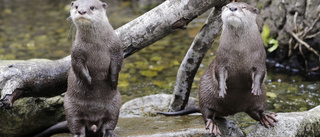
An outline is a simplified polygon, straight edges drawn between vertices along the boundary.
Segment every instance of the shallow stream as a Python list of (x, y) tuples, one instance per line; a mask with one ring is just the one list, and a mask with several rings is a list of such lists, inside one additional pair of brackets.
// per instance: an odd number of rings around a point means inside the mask
[[(72, 40), (71, 21), (67, 20), (69, 13), (69, 5), (71, 1), (59, 0), (0, 0), (0, 60), (21, 60), (35, 58), (59, 59), (70, 54)], [(122, 95), (123, 103), (134, 98), (152, 94), (164, 93), (171, 94), (174, 88), (177, 70), (193, 39), (200, 29), (206, 18), (207, 13), (193, 21), (189, 24), (186, 30), (179, 30), (133, 55), (125, 59), (120, 76), (119, 89)], [(319, 81), (304, 81), (304, 78), (297, 76), (291, 76), (280, 74), (275, 74), (268, 70), (268, 75), (266, 80), (267, 90), (267, 111), (282, 112), (303, 111), (308, 110), (320, 104), (320, 85)], [(119, 27), (151, 9), (163, 1), (161, 0), (120, 0), (116, 1), (106, 0), (109, 4), (107, 12), (110, 22), (115, 28)], [(192, 87), (191, 96), (197, 97), (198, 86), (201, 75), (215, 55), (215, 51), (218, 45), (218, 38), (213, 46), (208, 52), (200, 67), (196, 76)], [(235, 115), (235, 120), (242, 115)]]

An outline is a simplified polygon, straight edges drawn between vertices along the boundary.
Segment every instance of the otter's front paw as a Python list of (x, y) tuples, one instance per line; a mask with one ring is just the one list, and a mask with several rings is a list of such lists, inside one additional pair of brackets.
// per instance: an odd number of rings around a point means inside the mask
[(226, 93), (226, 89), (224, 88), (222, 89), (220, 89), (219, 93), (219, 97), (221, 98), (225, 98), (224, 97)]
[(254, 94), (252, 95), (259, 96), (261, 95), (261, 90), (260, 86), (255, 85), (254, 83), (252, 86), (252, 91), (250, 91)]
[(227, 88), (225, 84), (220, 86), (219, 95), (220, 98), (224, 98), (225, 94), (226, 94), (226, 90)]

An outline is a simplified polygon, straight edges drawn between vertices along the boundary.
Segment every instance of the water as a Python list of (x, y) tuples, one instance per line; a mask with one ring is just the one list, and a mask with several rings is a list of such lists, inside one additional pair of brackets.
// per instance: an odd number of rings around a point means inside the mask
[[(59, 59), (70, 54), (71, 45), (72, 41), (70, 31), (71, 21), (66, 20), (69, 15), (69, 5), (71, 1), (59, 0), (52, 1), (46, 0), (0, 0), (0, 60), (19, 60), (37, 58)], [(119, 89), (122, 95), (123, 103), (134, 98), (152, 94), (163, 93), (171, 94), (174, 88), (177, 70), (193, 39), (200, 29), (206, 18), (204, 15), (191, 22), (186, 30), (181, 30), (177, 31), (163, 39), (125, 59), (119, 79)], [(309, 82), (305, 81), (299, 76), (294, 77), (278, 74), (273, 74), (269, 72), (266, 80), (267, 90), (267, 107), (268, 111), (280, 112), (303, 111), (310, 109), (320, 104), (319, 93), (320, 86), (319, 81)], [(124, 0), (112, 1), (110, 0), (106, 2), (111, 6), (108, 7), (107, 12), (110, 22), (115, 28), (119, 27), (146, 12), (162, 2), (162, 0), (155, 0), (151, 1), (145, 0)], [(218, 39), (214, 44), (207, 54), (196, 76), (192, 87), (191, 96), (197, 97), (198, 86), (201, 75), (214, 57), (218, 43)]]

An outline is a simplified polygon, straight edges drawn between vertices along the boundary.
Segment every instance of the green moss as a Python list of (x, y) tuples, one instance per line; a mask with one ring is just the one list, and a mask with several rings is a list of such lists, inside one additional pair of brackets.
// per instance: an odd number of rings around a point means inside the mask
[(266, 92), (266, 96), (270, 97), (271, 98), (276, 98), (278, 96), (274, 93), (270, 92)]
[(128, 81), (121, 81), (121, 79), (118, 83), (118, 86), (125, 89), (129, 88), (130, 84)]
[(156, 80), (152, 81), (153, 84), (159, 86), (157, 87), (163, 88), (163, 86), (167, 83), (164, 81), (159, 81)]
[(164, 70), (165, 68), (165, 67), (161, 65), (160, 67), (160, 65), (156, 65), (156, 66), (149, 67), (149, 70), (155, 71), (159, 72)]
[(64, 119), (63, 97), (61, 96), (57, 96), (50, 98), (21, 98), (15, 102), (13, 108), (9, 109), (0, 109), (0, 132), (1, 136), (21, 136), (30, 133), (34, 132), (37, 130), (45, 128), (54, 124)]
[(135, 68), (139, 69), (140, 70), (148, 69), (149, 67), (149, 62), (139, 61), (138, 62), (134, 62)]
[(303, 111), (309, 110), (305, 107), (302, 107), (298, 110)]
[(150, 61), (158, 61), (162, 59), (162, 57), (160, 56), (154, 56), (150, 58)]
[(148, 70), (144, 71), (139, 71), (140, 74), (147, 77), (154, 77), (158, 75), (159, 74), (155, 71)]

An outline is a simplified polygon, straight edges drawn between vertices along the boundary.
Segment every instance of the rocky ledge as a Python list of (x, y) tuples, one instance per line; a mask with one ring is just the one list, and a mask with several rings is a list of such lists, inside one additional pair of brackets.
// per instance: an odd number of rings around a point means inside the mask
[[(278, 113), (277, 120), (279, 120), (275, 125), (275, 126), (268, 129), (258, 123), (254, 125), (249, 127), (243, 131), (233, 121), (226, 119), (218, 119), (218, 124), (223, 136), (232, 136), (239, 137), (237, 136), (261, 137), (274, 136), (281, 137), (301, 136), (305, 137), (309, 136), (312, 137), (316, 136), (320, 136), (320, 105), (308, 111), (300, 112), (282, 113)], [(157, 95), (152, 95), (140, 98), (129, 101), (122, 106), (121, 111), (121, 117), (134, 117), (151, 118), (142, 116), (154, 116), (156, 111), (166, 111), (172, 98), (173, 95), (159, 94)], [(154, 133), (150, 134), (146, 133), (140, 135), (147, 136), (209, 136), (208, 131), (204, 130), (205, 125), (204, 124), (200, 112), (198, 116), (180, 116), (172, 118), (177, 121), (186, 121), (184, 122), (171, 122), (172, 119), (165, 116), (158, 116), (154, 119), (162, 119), (163, 122), (168, 123), (170, 129), (175, 129), (172, 131), (162, 131), (158, 133)], [(194, 98), (190, 98), (188, 106), (194, 106), (196, 102)], [(194, 122), (189, 125), (191, 127), (186, 127), (184, 123), (189, 123)], [(198, 121), (192, 121), (188, 118), (192, 117)], [(158, 128), (162, 128), (159, 124)], [(150, 127), (145, 127), (146, 130)]]
[[(196, 113), (191, 115), (179, 116), (170, 116), (156, 115), (156, 111), (167, 111), (170, 102), (173, 96), (165, 94), (158, 94), (134, 99), (123, 104), (118, 124), (114, 132), (120, 136), (152, 136), (156, 137), (169, 136), (211, 136), (205, 128), (204, 122), (200, 113)], [(17, 101), (12, 109), (0, 109), (0, 137), (4, 136), (8, 137), (23, 136), (28, 133), (38, 131), (64, 119), (63, 102), (63, 95), (51, 98), (24, 98), (17, 100)], [(285, 113), (278, 113), (277, 119), (280, 121), (275, 124), (275, 127), (267, 128), (263, 127), (257, 122), (247, 128), (242, 129), (237, 126), (244, 123), (238, 123), (237, 119), (229, 117), (218, 119), (218, 124), (223, 136), (232, 136), (236, 137), (241, 136), (253, 136), (257, 137), (273, 136), (271, 137), (277, 136), (281, 137), (286, 136), (308, 136), (312, 137), (316, 136), (320, 136), (320, 105), (308, 111)], [(197, 100), (191, 97), (188, 106), (188, 107), (196, 105)], [(71, 134), (58, 134), (53, 137), (71, 137)], [(245, 114), (240, 113), (240, 117)]]

